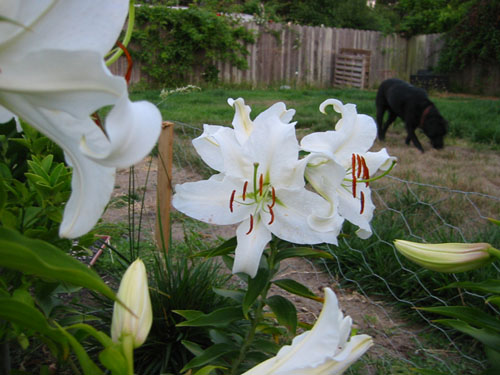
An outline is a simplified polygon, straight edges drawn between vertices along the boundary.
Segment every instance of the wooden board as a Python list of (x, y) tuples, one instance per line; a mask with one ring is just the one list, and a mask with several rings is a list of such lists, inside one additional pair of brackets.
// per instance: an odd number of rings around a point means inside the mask
[(157, 185), (157, 210), (156, 233), (155, 238), (159, 248), (163, 248), (165, 252), (168, 252), (168, 247), (170, 239), (170, 219), (171, 199), (173, 190), (172, 181), (173, 138), (173, 134), (174, 124), (165, 120), (162, 124), (162, 129), (158, 144), (158, 162)]

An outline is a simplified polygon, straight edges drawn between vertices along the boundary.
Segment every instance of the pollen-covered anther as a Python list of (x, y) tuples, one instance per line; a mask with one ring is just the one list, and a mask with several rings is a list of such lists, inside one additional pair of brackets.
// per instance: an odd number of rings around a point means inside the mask
[(242, 200), (245, 201), (246, 197), (246, 193), (248, 185), (248, 181), (245, 181), (243, 189)]
[(352, 175), (352, 191), (353, 197), (356, 197), (356, 161), (357, 159), (355, 154), (353, 152), (352, 157), (352, 167), (351, 171)]
[(365, 205), (365, 198), (364, 193), (362, 190), (360, 193), (360, 202), (361, 206), (360, 210), (360, 214), (363, 214)]
[(274, 187), (270, 187), (272, 188), (271, 192), (272, 198), (272, 202), (270, 206), (270, 208), (273, 208), (276, 202), (276, 196), (275, 189)]
[(250, 215), (250, 227), (247, 233), (245, 234), (248, 235), (252, 232), (253, 228), (254, 223), (253, 225), (254, 220), (253, 215)]
[(361, 160), (363, 168), (363, 177), (361, 177), (365, 180), (365, 184), (368, 188), (369, 184), (370, 174), (364, 157), (362, 157)]
[(363, 159), (358, 153), (356, 156), (357, 172), (357, 176), (355, 177), (360, 178), (361, 176), (361, 174), (363, 170), (363, 164), (362, 160)]
[(274, 214), (273, 207), (271, 205), (267, 205), (267, 206), (269, 210), (269, 212), (271, 216), (270, 222), (269, 220), (268, 225), (271, 225), (274, 221), (275, 216)]
[(235, 198), (236, 190), (233, 190), (230, 198), (229, 207), (232, 214), (233, 211), (233, 205)]
[(259, 178), (259, 193), (261, 197), (263, 194), (263, 174), (261, 174)]

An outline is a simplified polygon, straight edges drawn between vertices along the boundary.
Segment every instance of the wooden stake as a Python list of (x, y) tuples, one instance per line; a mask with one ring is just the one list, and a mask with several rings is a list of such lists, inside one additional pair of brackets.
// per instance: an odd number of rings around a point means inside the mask
[(162, 128), (158, 144), (157, 200), (156, 240), (159, 249), (163, 249), (167, 254), (170, 238), (170, 220), (171, 198), (173, 189), (172, 180), (172, 170), (174, 127), (173, 122), (163, 121)]

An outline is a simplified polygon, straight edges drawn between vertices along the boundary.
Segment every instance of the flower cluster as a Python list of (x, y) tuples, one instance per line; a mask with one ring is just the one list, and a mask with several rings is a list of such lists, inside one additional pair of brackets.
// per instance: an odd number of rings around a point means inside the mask
[[(60, 228), (61, 237), (77, 237), (89, 231), (98, 220), (108, 202), (114, 186), (115, 169), (131, 166), (148, 154), (156, 142), (161, 129), (161, 115), (157, 108), (148, 102), (131, 102), (128, 97), (127, 84), (124, 78), (112, 75), (104, 63), (104, 57), (114, 45), (122, 29), (129, 7), (129, 0), (110, 0), (103, 2), (96, 0), (46, 0), (33, 2), (3, 0), (0, 5), (0, 123), (6, 122), (14, 117), (22, 119), (54, 141), (64, 150), (66, 161), (73, 169), (72, 194), (65, 207), (64, 216)], [(94, 123), (92, 116), (99, 108), (113, 106), (103, 125)]]
[[(204, 125), (204, 133), (193, 141), (194, 147), (206, 164), (218, 172), (207, 180), (186, 183), (176, 186), (172, 204), (176, 209), (198, 220), (219, 225), (239, 224), (236, 232), (237, 242), (233, 272), (244, 272), (252, 277), (256, 275), (261, 255), (273, 235), (290, 242), (299, 244), (336, 243), (344, 220), (348, 220), (359, 227), (358, 235), (364, 239), (371, 234), (370, 223), (374, 211), (369, 184), (378, 170), (389, 170), (396, 161), (384, 149), (378, 152), (368, 152), (376, 137), (376, 125), (371, 117), (357, 114), (355, 106), (351, 104), (343, 105), (339, 100), (329, 99), (321, 104), (320, 109), (323, 113), (329, 104), (343, 116), (333, 131), (310, 134), (298, 142), (295, 131), (295, 123), (291, 121), (295, 111), (286, 109), (285, 103), (276, 103), (252, 120), (250, 116), (251, 108), (240, 98), (235, 100), (229, 98), (228, 103), (236, 109), (231, 128), (214, 125)], [(315, 190), (306, 187), (306, 179)], [(301, 158), (301, 153), (308, 154)]]

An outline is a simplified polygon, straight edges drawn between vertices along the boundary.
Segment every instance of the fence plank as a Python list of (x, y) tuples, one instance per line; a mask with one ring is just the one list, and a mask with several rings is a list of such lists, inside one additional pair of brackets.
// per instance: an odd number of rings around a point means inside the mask
[(172, 172), (174, 124), (165, 120), (162, 124), (162, 129), (158, 144), (158, 161), (157, 184), (157, 212), (156, 231), (155, 236), (158, 247), (164, 246), (165, 252), (168, 252), (168, 248), (170, 237), (170, 220), (171, 198), (173, 189), (171, 176)]

